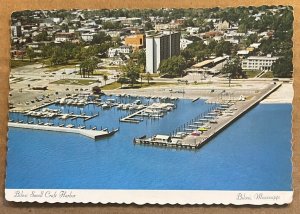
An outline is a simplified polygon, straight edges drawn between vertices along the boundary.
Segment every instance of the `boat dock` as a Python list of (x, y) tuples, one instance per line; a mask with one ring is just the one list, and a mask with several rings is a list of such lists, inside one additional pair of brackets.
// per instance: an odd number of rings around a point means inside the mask
[(73, 133), (80, 134), (87, 137), (91, 138), (95, 140), (113, 135), (115, 133), (119, 130), (117, 129), (115, 129), (111, 131), (106, 130), (108, 129), (100, 130), (92, 130), (76, 128), (72, 128), (53, 126), (49, 126), (34, 124), (16, 123), (12, 122), (8, 122), (8, 126), (11, 127), (18, 128), (31, 129), (36, 130), (53, 131), (58, 132)]
[[(201, 123), (207, 123), (211, 127), (201, 129), (202, 127), (198, 129), (189, 129), (184, 130), (190, 133), (182, 138), (178, 138), (173, 136), (163, 135), (159, 138), (155, 135), (154, 137), (147, 138), (144, 136), (140, 138), (136, 138), (133, 140), (135, 144), (143, 144), (162, 147), (173, 147), (187, 149), (197, 149), (201, 147), (208, 142), (235, 121), (258, 104), (281, 86), (281, 82), (280, 84), (273, 84), (262, 90), (253, 96), (248, 99), (241, 100), (234, 103), (229, 102), (229, 104), (221, 105), (217, 110), (219, 114), (214, 118), (214, 122), (210, 123), (208, 118), (204, 119), (200, 119)], [(200, 123), (198, 122), (194, 122), (195, 124)], [(195, 130), (197, 133), (193, 134)]]
[(134, 123), (138, 123), (141, 121), (132, 117), (134, 117), (141, 114), (144, 110), (145, 108), (146, 110), (146, 107), (136, 112), (125, 117), (120, 119), (120, 122), (125, 122)]
[(154, 103), (148, 106), (144, 106), (142, 109), (135, 112), (125, 117), (120, 119), (120, 123), (121, 122), (138, 123), (142, 121), (144, 120), (141, 118), (133, 118), (137, 116), (141, 117), (158, 118), (159, 118), (164, 116), (167, 111), (170, 111), (177, 107), (172, 103)]

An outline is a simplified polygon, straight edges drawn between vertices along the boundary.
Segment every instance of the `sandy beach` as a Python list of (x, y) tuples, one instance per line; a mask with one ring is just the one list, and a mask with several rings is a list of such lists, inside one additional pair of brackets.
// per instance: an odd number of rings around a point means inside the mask
[(292, 103), (293, 99), (294, 92), (293, 89), (293, 84), (291, 83), (283, 83), (281, 87), (260, 103), (268, 103), (272, 104), (281, 103)]

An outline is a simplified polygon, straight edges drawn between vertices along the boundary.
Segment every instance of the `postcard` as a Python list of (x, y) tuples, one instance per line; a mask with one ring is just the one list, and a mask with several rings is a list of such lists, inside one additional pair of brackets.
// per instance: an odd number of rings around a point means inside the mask
[(11, 16), (11, 60), (7, 160), (5, 191), (6, 200), (16, 202), (80, 203), (171, 204), (230, 204), (241, 205), (284, 204), (291, 203), (293, 198), (292, 175), (292, 141), (293, 59), (293, 8), (289, 6), (261, 6), (257, 7), (202, 8), (180, 9), (167, 8), (155, 9), (48, 10), (16, 11)]

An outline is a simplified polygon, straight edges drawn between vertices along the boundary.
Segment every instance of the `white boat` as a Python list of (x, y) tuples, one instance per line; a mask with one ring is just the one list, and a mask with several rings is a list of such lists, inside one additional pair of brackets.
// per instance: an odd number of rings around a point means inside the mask
[(119, 104), (117, 107), (118, 109), (122, 109), (124, 105), (123, 104)]
[(59, 104), (65, 104), (66, 102), (65, 98), (61, 98), (59, 102)]
[(106, 109), (111, 107), (106, 103), (105, 102), (102, 106), (103, 109)]
[(141, 104), (141, 100), (136, 100), (135, 99), (134, 104), (139, 105)]
[(71, 115), (67, 114), (65, 114), (61, 116), (61, 119), (66, 119)]

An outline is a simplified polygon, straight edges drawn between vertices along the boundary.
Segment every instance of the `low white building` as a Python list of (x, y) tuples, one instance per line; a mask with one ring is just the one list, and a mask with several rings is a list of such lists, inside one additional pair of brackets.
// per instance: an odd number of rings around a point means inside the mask
[(185, 49), (188, 45), (193, 43), (193, 41), (186, 39), (182, 38), (184, 39), (180, 39), (180, 48), (181, 50)]
[(106, 31), (106, 34), (112, 37), (113, 38), (117, 37), (121, 37), (123, 35), (122, 31)]
[(117, 48), (109, 48), (108, 53), (108, 57), (112, 58), (113, 57), (118, 56), (120, 53), (124, 54), (128, 54), (132, 52), (132, 48), (131, 46), (127, 46), (123, 45), (124, 46), (121, 46)]
[(277, 60), (278, 60), (279, 57), (273, 57), (270, 55), (266, 55), (268, 56), (251, 56), (243, 60), (242, 61), (242, 69), (245, 70), (262, 70), (267, 71), (271, 70), (271, 67), (273, 63)]
[(260, 48), (258, 47), (262, 44), (260, 43), (252, 43), (252, 45), (251, 43), (249, 47), (252, 48), (256, 48), (254, 49)]
[(81, 37), (83, 41), (88, 42), (92, 41), (94, 37), (94, 35), (97, 33), (84, 33), (80, 35), (82, 36)]
[(249, 55), (249, 50), (239, 50), (238, 52), (237, 50), (237, 55), (241, 57), (245, 57)]
[(55, 24), (61, 23), (60, 22), (63, 20), (61, 18), (55, 17), (53, 18), (52, 19)]
[(190, 35), (193, 35), (198, 34), (200, 28), (198, 27), (187, 27), (186, 30)]

